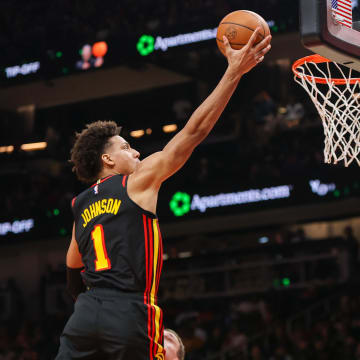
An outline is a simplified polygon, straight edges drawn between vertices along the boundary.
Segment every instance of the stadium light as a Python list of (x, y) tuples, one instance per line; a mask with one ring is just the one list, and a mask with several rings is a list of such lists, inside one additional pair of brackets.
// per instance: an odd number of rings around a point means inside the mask
[(163, 132), (168, 133), (175, 132), (177, 129), (177, 125), (175, 124), (171, 124), (163, 126)]
[(0, 153), (12, 153), (14, 150), (14, 146), (10, 145), (11, 146), (1, 146), (0, 149)]
[(145, 130), (140, 129), (142, 130), (135, 130), (130, 132), (130, 135), (135, 138), (139, 138), (143, 136), (145, 132), (143, 131)]
[(286, 287), (290, 286), (291, 282), (292, 281), (288, 278), (283, 278), (282, 280), (282, 284), (285, 288)]
[(23, 144), (21, 145), (21, 149), (25, 151), (29, 151), (42, 150), (46, 148), (47, 146), (47, 142), (36, 142), (38, 143), (33, 143)]

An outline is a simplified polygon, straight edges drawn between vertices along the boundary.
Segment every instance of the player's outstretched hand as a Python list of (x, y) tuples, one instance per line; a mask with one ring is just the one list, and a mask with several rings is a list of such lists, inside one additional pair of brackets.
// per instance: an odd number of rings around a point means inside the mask
[(223, 38), (227, 60), (229, 65), (235, 72), (240, 74), (244, 74), (250, 71), (251, 69), (264, 60), (264, 56), (271, 48), (270, 42), (272, 38), (270, 34), (264, 39), (260, 42), (256, 44), (256, 40), (261, 29), (259, 26), (253, 33), (247, 44), (243, 48), (239, 50), (232, 49), (226, 36), (223, 36)]

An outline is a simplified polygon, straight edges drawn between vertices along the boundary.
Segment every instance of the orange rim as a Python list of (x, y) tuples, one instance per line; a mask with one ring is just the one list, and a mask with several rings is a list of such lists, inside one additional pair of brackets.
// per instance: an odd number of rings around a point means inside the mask
[[(305, 78), (310, 81), (314, 80), (317, 83), (323, 84), (327, 84), (329, 80), (327, 78), (311, 76), (312, 75), (306, 75), (298, 71), (298, 68), (306, 63), (317, 63), (315, 64), (332, 62), (332, 61), (317, 54), (315, 55), (307, 56), (295, 61), (292, 67), (292, 70), (295, 75), (300, 78)], [(341, 79), (339, 78), (330, 78), (333, 83), (337, 85), (355, 84), (355, 83), (360, 82), (360, 78)]]

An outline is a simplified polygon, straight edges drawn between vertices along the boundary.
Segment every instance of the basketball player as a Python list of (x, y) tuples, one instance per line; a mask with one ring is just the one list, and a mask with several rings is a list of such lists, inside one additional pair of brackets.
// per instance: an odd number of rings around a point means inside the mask
[(165, 360), (184, 360), (185, 356), (185, 348), (183, 343), (180, 337), (174, 330), (168, 329), (164, 329), (164, 346), (166, 354), (165, 356)]
[(240, 50), (233, 50), (225, 36), (224, 41), (228, 66), (217, 87), (192, 115), (182, 130), (175, 135), (163, 149), (140, 161), (140, 154), (124, 139), (119, 135), (120, 130), (115, 123), (98, 121), (87, 126), (77, 137), (70, 156), (77, 176), (81, 181), (94, 184), (71, 201), (74, 218), (73, 233), (66, 260), (68, 288), (76, 300), (74, 313), (68, 321), (61, 336), (59, 352), (56, 359), (97, 359), (101, 350), (109, 359), (144, 360), (165, 360), (165, 353), (163, 343), (163, 317), (161, 309), (157, 305), (157, 293), (162, 265), (162, 241), (156, 213), (158, 192), (162, 183), (182, 167), (198, 144), (204, 140), (218, 120), (243, 75), (263, 60), (270, 47), (271, 36), (266, 37), (262, 42), (255, 44), (260, 28), (257, 28), (247, 45)]

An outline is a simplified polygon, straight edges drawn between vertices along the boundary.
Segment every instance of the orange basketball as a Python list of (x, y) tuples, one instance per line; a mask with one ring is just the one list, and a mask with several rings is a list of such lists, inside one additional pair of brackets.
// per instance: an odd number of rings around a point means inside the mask
[(98, 42), (94, 43), (93, 47), (92, 48), (92, 52), (95, 57), (102, 57), (107, 53), (108, 47), (106, 42), (104, 41), (100, 41), (102, 42)]
[(257, 27), (261, 27), (262, 29), (258, 35), (256, 42), (257, 43), (261, 41), (271, 33), (268, 25), (264, 19), (259, 15), (257, 13), (245, 10), (239, 10), (230, 13), (223, 18), (220, 23), (217, 31), (217, 35), (216, 39), (219, 50), (225, 55), (225, 48), (223, 44), (223, 34), (227, 37), (232, 48), (235, 49), (241, 49), (248, 41)]

